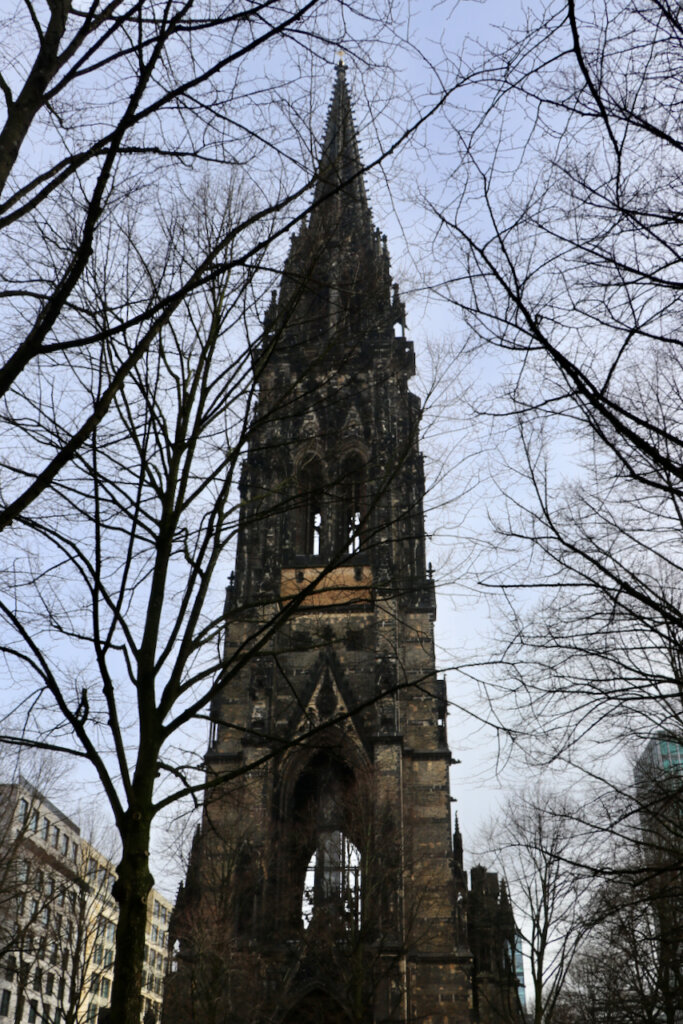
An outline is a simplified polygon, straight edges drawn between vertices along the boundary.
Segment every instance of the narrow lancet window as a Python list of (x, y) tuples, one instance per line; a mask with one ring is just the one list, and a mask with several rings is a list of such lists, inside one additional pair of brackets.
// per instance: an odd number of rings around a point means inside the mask
[(321, 541), (322, 519), (322, 512), (315, 510), (312, 514), (311, 534), (310, 543), (310, 553), (317, 557), (321, 552)]
[(362, 546), (362, 529), (365, 494), (365, 465), (359, 456), (354, 455), (347, 458), (343, 464), (340, 485), (341, 498), (340, 509), (342, 520), (342, 536), (346, 551), (350, 555), (358, 553)]
[(361, 516), (360, 511), (357, 509), (350, 514), (348, 526), (348, 554), (354, 554), (360, 550), (360, 532)]
[(299, 553), (312, 556), (320, 556), (323, 552), (323, 529), (324, 525), (323, 506), (322, 468), (319, 460), (313, 457), (305, 463), (299, 474), (299, 524), (297, 530), (297, 546)]

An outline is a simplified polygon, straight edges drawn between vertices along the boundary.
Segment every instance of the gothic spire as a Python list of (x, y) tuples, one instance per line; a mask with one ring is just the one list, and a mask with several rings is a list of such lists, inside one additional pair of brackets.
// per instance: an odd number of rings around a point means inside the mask
[(346, 68), (341, 58), (336, 67), (336, 77), (328, 113), (313, 203), (318, 205), (324, 197), (334, 193), (339, 194), (348, 205), (349, 200), (365, 212), (368, 208), (363, 178), (363, 167), (360, 156), (349, 91), (346, 79)]
[(393, 324), (405, 324), (404, 307), (392, 282), (386, 239), (374, 226), (365, 190), (363, 171), (344, 64), (341, 60), (337, 66), (318, 167), (314, 177), (314, 195), (310, 217), (292, 238), (290, 251), (284, 267), (278, 301), (271, 303), (263, 321), (266, 334), (282, 329), (285, 337), (298, 344), (330, 342), (358, 347), (362, 339), (394, 336)]

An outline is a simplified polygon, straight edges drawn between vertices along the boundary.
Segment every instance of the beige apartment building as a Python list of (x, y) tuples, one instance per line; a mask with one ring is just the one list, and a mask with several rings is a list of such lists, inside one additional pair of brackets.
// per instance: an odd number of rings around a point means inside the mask
[[(88, 844), (86, 874), (92, 896), (92, 903), (90, 911), (91, 926), (88, 931), (88, 946), (86, 956), (85, 982), (82, 991), (78, 1018), (88, 1024), (97, 1022), (101, 1014), (109, 1005), (113, 980), (117, 907), (111, 895), (111, 884), (115, 870), (113, 864), (93, 847)], [(147, 928), (143, 974), (143, 1020), (152, 1011), (155, 1021), (160, 1021), (167, 961), (168, 924), (173, 905), (154, 889), (148, 898)]]
[[(110, 859), (82, 836), (79, 827), (34, 787), (24, 780), (0, 786), (0, 1024), (59, 1024), (69, 1018), (80, 1024), (94, 1024), (110, 1004), (118, 908), (111, 894), (116, 868)], [(164, 980), (167, 968), (167, 934), (172, 904), (154, 890), (149, 896), (143, 987), (143, 1019), (160, 1021)]]

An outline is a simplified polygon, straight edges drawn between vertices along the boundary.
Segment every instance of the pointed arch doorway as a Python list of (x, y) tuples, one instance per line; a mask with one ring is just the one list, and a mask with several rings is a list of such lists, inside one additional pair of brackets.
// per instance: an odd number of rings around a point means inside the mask
[(304, 996), (291, 1008), (283, 1020), (281, 1024), (351, 1024), (351, 1019), (340, 1004), (328, 993), (320, 989), (315, 989)]

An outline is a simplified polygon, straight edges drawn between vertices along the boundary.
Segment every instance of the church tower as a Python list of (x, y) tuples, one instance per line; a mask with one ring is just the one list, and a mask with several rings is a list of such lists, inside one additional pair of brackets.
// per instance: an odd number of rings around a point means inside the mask
[(209, 779), (232, 774), (210, 790), (174, 922), (177, 970), (169, 981), (165, 1020), (172, 1024), (199, 1022), (359, 1024), (382, 1021), (464, 1024), (472, 1019), (471, 967), (462, 865), (454, 862), (451, 836), (445, 681), (435, 673), (433, 630), (436, 596), (425, 558), (423, 465), (418, 443), (420, 401), (408, 388), (414, 369), (413, 344), (405, 338), (404, 308), (391, 276), (386, 240), (374, 225), (367, 200), (344, 66), (338, 64), (310, 216), (292, 240), (278, 292), (274, 293), (254, 361), (260, 400), (241, 482), (242, 511), (235, 572), (228, 590), (226, 664), (245, 664), (214, 705), (206, 763)]

